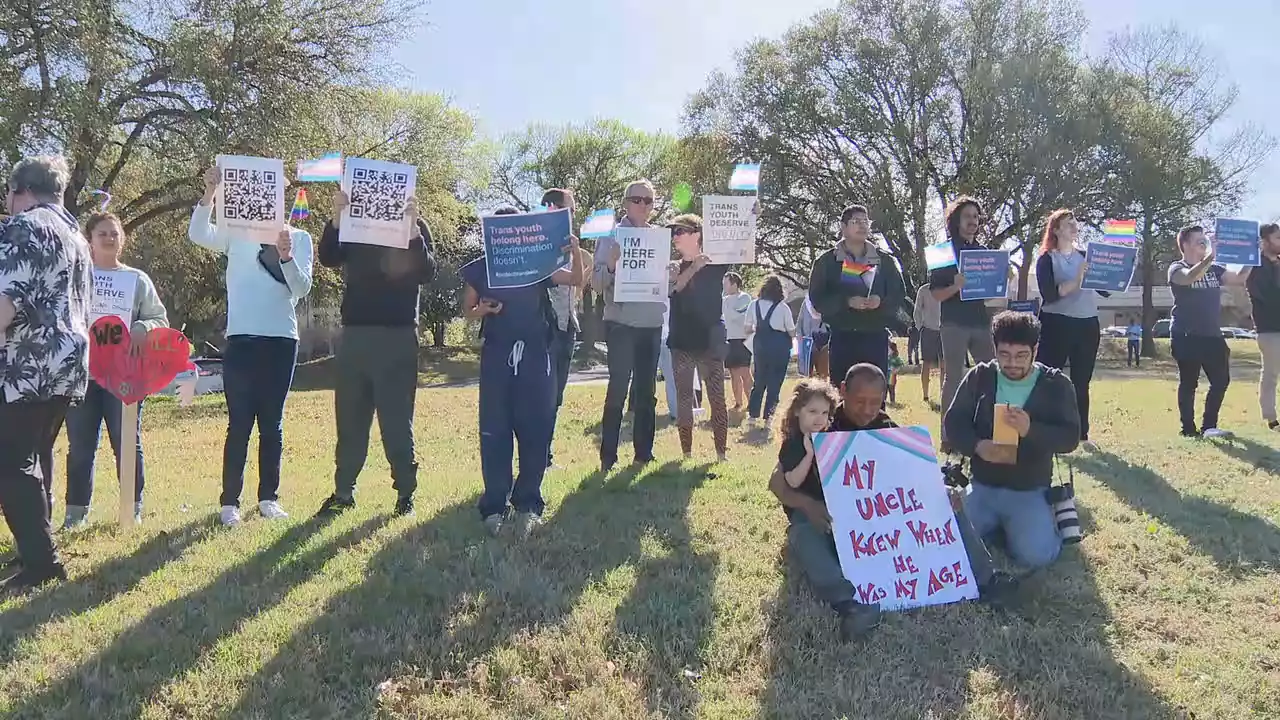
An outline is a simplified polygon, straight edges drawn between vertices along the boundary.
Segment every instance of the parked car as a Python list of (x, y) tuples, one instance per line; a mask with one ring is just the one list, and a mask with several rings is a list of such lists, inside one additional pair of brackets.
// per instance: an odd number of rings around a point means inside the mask
[(1256, 331), (1244, 328), (1236, 327), (1221, 327), (1223, 338), (1234, 339), (1256, 339), (1257, 335)]
[(1127, 334), (1127, 328), (1124, 326), (1117, 326), (1109, 326), (1103, 329), (1102, 332), (1103, 337), (1118, 338), (1124, 338)]
[[(196, 396), (224, 392), (223, 365), (222, 359), (217, 357), (198, 357), (191, 360), (197, 367), (198, 376), (196, 391)], [(172, 396), (177, 394), (177, 380), (165, 388), (160, 394)]]
[(1166, 318), (1158, 320), (1153, 327), (1152, 332), (1154, 338), (1170, 338), (1170, 333), (1171, 319)]

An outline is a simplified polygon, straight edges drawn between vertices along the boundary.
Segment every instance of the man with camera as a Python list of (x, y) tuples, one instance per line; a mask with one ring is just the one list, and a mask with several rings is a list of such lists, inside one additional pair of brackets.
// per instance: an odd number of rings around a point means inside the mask
[(968, 517), (982, 538), (1003, 534), (1006, 548), (1015, 561), (1031, 568), (1045, 567), (1057, 559), (1062, 545), (1054, 510), (1046, 494), (1052, 484), (1055, 455), (1073, 451), (1079, 443), (1080, 423), (1072, 382), (1059, 371), (1034, 362), (1041, 326), (1034, 314), (1005, 311), (991, 321), (996, 360), (979, 363), (966, 374), (943, 418), (946, 437), (956, 452), (971, 459), (972, 484), (964, 502)]

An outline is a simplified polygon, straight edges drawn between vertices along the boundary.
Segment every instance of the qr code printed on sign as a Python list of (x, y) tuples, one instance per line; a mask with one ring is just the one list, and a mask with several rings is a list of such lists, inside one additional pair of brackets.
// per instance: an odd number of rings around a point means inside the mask
[(401, 172), (389, 172), (366, 168), (352, 168), (349, 214), (351, 218), (398, 222), (404, 219), (405, 205), (409, 190), (408, 185), (408, 174)]
[(233, 220), (271, 222), (281, 220), (277, 216), (277, 187), (279, 180), (276, 172), (268, 170), (253, 170), (245, 168), (226, 168), (223, 172), (223, 201), (225, 218)]

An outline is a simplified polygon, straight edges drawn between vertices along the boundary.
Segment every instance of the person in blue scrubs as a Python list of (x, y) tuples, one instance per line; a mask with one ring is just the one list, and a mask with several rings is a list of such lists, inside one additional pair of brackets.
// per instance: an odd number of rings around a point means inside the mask
[[(477, 507), (489, 534), (498, 535), (508, 515), (509, 504), (514, 510), (517, 535), (527, 537), (539, 523), (545, 506), (540, 489), (547, 466), (555, 413), (556, 377), (553, 340), (556, 321), (548, 291), (555, 285), (580, 285), (584, 274), (578, 239), (571, 235), (567, 239), (570, 266), (559, 270), (542, 283), (520, 288), (489, 288), (484, 256), (462, 267), (459, 272), (465, 284), (461, 312), (467, 319), (481, 319), (481, 347), (479, 397), (480, 449), (484, 490)], [(513, 455), (518, 442), (520, 463), (518, 475), (513, 480)], [(518, 214), (514, 208), (502, 208), (494, 214)]]

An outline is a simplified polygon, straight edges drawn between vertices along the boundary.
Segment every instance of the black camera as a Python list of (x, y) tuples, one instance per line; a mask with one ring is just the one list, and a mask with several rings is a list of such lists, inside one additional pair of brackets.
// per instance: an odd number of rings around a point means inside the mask
[(961, 489), (966, 488), (970, 485), (970, 478), (965, 474), (962, 461), (951, 461), (942, 465), (941, 469), (943, 474), (944, 484), (947, 486)]

